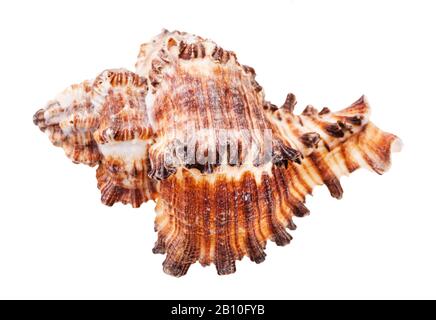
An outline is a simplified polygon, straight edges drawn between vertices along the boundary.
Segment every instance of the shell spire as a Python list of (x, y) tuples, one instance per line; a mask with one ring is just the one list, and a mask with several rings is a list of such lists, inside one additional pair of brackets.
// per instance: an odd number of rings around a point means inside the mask
[(214, 264), (219, 275), (230, 274), (236, 271), (236, 262), (246, 256), (256, 263), (264, 262), (266, 244), (269, 239), (281, 247), (293, 240), (289, 230), (295, 230), (294, 217), (302, 217), (310, 213), (305, 204), (306, 197), (318, 185), (326, 185), (332, 197), (340, 199), (344, 193), (339, 179), (363, 166), (382, 175), (391, 164), (391, 152), (399, 151), (401, 144), (399, 138), (376, 127), (369, 119), (370, 108), (364, 95), (345, 109), (335, 112), (325, 107), (319, 110), (309, 104), (299, 116), (293, 113), (297, 102), (294, 94), (288, 94), (281, 108), (265, 100), (263, 89), (256, 80), (255, 69), (239, 63), (235, 53), (224, 49), (211, 40), (183, 32), (165, 30), (149, 42), (141, 45), (135, 73), (122, 69), (106, 70), (94, 79), (68, 88), (34, 116), (34, 123), (47, 134), (54, 145), (63, 147), (68, 157), (75, 162), (98, 166), (97, 177), (102, 202), (108, 206), (120, 201), (138, 207), (149, 199), (157, 201), (155, 225), (158, 237), (152, 252), (166, 255), (163, 264), (164, 272), (177, 277), (185, 275), (192, 263), (198, 262), (203, 265)]
[(91, 102), (93, 80), (88, 80), (78, 84), (72, 85), (56, 96), (56, 98), (48, 102), (45, 108), (38, 110), (33, 117), (33, 121), (40, 129), (47, 134), (51, 142), (55, 145), (63, 148), (67, 157), (71, 159), (74, 163), (81, 163), (93, 166), (97, 164), (100, 159), (100, 154), (96, 144), (92, 136), (93, 131), (97, 128), (99, 121), (99, 116)]
[(63, 147), (67, 156), (75, 163), (82, 163), (92, 166), (98, 165), (97, 174), (98, 186), (102, 194), (102, 202), (107, 205), (112, 205), (116, 202), (129, 203), (134, 207), (138, 207), (142, 203), (154, 198), (156, 193), (154, 182), (148, 178), (148, 147), (151, 141), (152, 130), (148, 120), (145, 99), (148, 88), (146, 79), (124, 69), (112, 69), (104, 71), (94, 79), (69, 87), (34, 115), (34, 123), (43, 131), (47, 132), (50, 139), (55, 146)]

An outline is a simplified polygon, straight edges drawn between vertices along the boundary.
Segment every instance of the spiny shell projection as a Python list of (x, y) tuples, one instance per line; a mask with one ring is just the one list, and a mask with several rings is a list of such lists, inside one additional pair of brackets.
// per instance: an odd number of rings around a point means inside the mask
[(141, 46), (135, 73), (122, 69), (106, 70), (94, 79), (69, 87), (34, 115), (34, 123), (47, 133), (52, 143), (63, 148), (72, 162), (98, 166), (97, 176), (102, 202), (110, 206), (119, 201), (137, 207), (149, 200), (157, 201), (155, 226), (158, 236), (153, 252), (167, 254), (162, 266), (167, 274), (183, 276), (192, 264), (198, 261), (203, 265), (215, 264), (218, 274), (229, 274), (236, 271), (235, 261), (247, 256), (258, 264), (264, 260), (266, 243), (268, 239), (281, 246), (288, 244), (292, 238), (286, 229), (295, 230), (293, 216), (301, 217), (310, 213), (304, 204), (306, 195), (311, 193), (315, 186), (325, 184), (334, 198), (341, 198), (343, 192), (339, 178), (363, 166), (382, 175), (389, 167), (391, 152), (400, 150), (401, 142), (395, 135), (383, 132), (369, 121), (369, 107), (365, 96), (339, 112), (307, 106), (301, 115), (294, 114), (295, 96), (290, 93), (280, 108), (265, 100), (262, 87), (256, 82), (254, 69), (240, 64), (234, 53), (223, 49), (210, 40), (182, 32), (165, 30), (150, 42)]

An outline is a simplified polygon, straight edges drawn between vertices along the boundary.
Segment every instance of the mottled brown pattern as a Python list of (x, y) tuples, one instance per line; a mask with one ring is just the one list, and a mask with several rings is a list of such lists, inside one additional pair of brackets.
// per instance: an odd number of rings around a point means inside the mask
[[(167, 90), (161, 89), (156, 95), (154, 112), (156, 123), (156, 144), (151, 147), (151, 176), (156, 179), (161, 180), (176, 172), (177, 166), (165, 164), (163, 152), (174, 145), (178, 145), (182, 148), (187, 148), (187, 141), (196, 141), (194, 154), (205, 154), (211, 146), (215, 154), (219, 154), (218, 150), (228, 142), (219, 139), (219, 129), (232, 129), (236, 132), (248, 131), (249, 142), (256, 141), (265, 149), (262, 145), (262, 139), (256, 131), (268, 129), (273, 131), (273, 162), (278, 163), (289, 161), (300, 161), (301, 155), (294, 148), (277, 133), (262, 111), (263, 102), (257, 94), (253, 94), (252, 77), (251, 72), (247, 74), (241, 69), (233, 70), (228, 67), (216, 65), (210, 77), (195, 75), (176, 64), (175, 69), (177, 77), (168, 75), (163, 79), (167, 84)], [(195, 167), (206, 173), (211, 167), (210, 162), (202, 163), (194, 158), (195, 161), (187, 166), (182, 163), (178, 163), (189, 168)], [(203, 139), (198, 139), (197, 131), (209, 130), (215, 134), (214, 141), (210, 141), (210, 145)], [(250, 147), (246, 141), (236, 136), (230, 136), (231, 141), (242, 149)], [(222, 164), (217, 157), (210, 159), (213, 164)], [(255, 159), (255, 165), (262, 164), (262, 159)], [(245, 162), (244, 157), (238, 162)], [(174, 163), (178, 162), (172, 159)]]
[[(235, 273), (237, 261), (246, 257), (257, 263), (265, 261), (267, 241), (271, 240), (281, 247), (291, 242), (292, 237), (288, 230), (295, 230), (294, 217), (302, 217), (310, 213), (304, 202), (317, 185), (326, 185), (332, 196), (339, 199), (344, 194), (339, 179), (363, 166), (382, 175), (389, 168), (391, 152), (400, 142), (396, 136), (382, 131), (369, 121), (369, 106), (364, 95), (346, 109), (335, 112), (326, 107), (319, 110), (309, 104), (299, 116), (294, 114), (297, 102), (294, 94), (289, 92), (281, 108), (264, 99), (263, 88), (257, 83), (255, 70), (238, 62), (235, 54), (206, 39), (183, 32), (165, 30), (149, 43), (141, 45), (135, 73), (122, 69), (105, 70), (94, 79), (70, 87), (35, 113), (33, 120), (55, 146), (62, 147), (72, 162), (98, 166), (96, 175), (103, 203), (110, 206), (118, 202), (136, 207), (149, 200), (156, 200), (155, 230), (158, 237), (152, 252), (166, 255), (163, 264), (164, 272), (177, 277), (185, 275), (192, 264), (198, 262), (204, 266), (214, 264), (219, 275)], [(271, 146), (263, 138), (266, 131), (271, 139)], [(259, 149), (249, 149), (253, 142)]]

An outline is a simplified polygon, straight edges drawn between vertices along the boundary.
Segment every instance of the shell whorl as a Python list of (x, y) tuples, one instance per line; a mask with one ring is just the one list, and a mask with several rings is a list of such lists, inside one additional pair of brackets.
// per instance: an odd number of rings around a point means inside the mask
[[(164, 31), (150, 42), (142, 45), (136, 66), (137, 73), (149, 79), (151, 90), (149, 94), (153, 103), (149, 108), (157, 141), (150, 149), (151, 175), (154, 179), (162, 180), (175, 173), (179, 167), (198, 168), (204, 172), (214, 172), (216, 168), (224, 163), (239, 165), (248, 161), (257, 166), (268, 162), (281, 163), (288, 161), (299, 162), (301, 155), (274, 131), (271, 122), (261, 110), (265, 102), (262, 87), (255, 81), (255, 72), (253, 68), (239, 64), (234, 53), (223, 49), (210, 40), (186, 33)], [(233, 147), (238, 150), (250, 150), (254, 144), (262, 151), (255, 156), (250, 152), (239, 152), (238, 159), (216, 159), (220, 149)], [(169, 153), (176, 149), (186, 150), (182, 161), (179, 155), (173, 155)], [(189, 147), (195, 157), (186, 157)], [(272, 156), (268, 158), (266, 150), (272, 148)]]
[(155, 197), (155, 183), (149, 179), (147, 175), (149, 170), (148, 149), (151, 142), (152, 130), (148, 119), (145, 98), (148, 91), (148, 87), (146, 79), (124, 69), (110, 69), (102, 72), (94, 80), (86, 81), (68, 88), (47, 104), (46, 108), (38, 111), (34, 116), (34, 122), (43, 131), (47, 132), (52, 143), (63, 148), (67, 156), (76, 163), (83, 163), (93, 166), (98, 164), (97, 176), (98, 186), (102, 193), (102, 202), (110, 206), (116, 202), (130, 203), (135, 207), (146, 201)]

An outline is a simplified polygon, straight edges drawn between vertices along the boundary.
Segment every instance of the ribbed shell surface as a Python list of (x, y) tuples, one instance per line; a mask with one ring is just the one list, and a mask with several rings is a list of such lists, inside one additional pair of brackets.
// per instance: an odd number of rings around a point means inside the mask
[(119, 202), (137, 207), (149, 200), (157, 201), (155, 227), (158, 236), (153, 252), (166, 254), (163, 264), (164, 272), (174, 276), (183, 276), (196, 261), (204, 265), (214, 264), (219, 275), (236, 272), (236, 262), (245, 256), (257, 263), (264, 261), (266, 244), (269, 239), (282, 247), (293, 239), (287, 230), (295, 230), (294, 218), (309, 214), (304, 202), (315, 186), (325, 184), (332, 196), (339, 199), (344, 194), (339, 178), (363, 167), (382, 175), (390, 167), (391, 152), (400, 150), (401, 142), (395, 135), (382, 131), (369, 120), (370, 108), (365, 96), (336, 113), (325, 107), (320, 110), (308, 105), (300, 115), (294, 114), (296, 98), (290, 93), (281, 107), (266, 101), (262, 87), (256, 82), (254, 69), (240, 64), (232, 51), (225, 50), (212, 41), (188, 33), (164, 31), (149, 42), (141, 46), (135, 73), (122, 69), (107, 69), (93, 79), (69, 87), (34, 115), (34, 123), (47, 134), (54, 145), (62, 147), (71, 161), (97, 167), (97, 179), (103, 204), (110, 205)]

